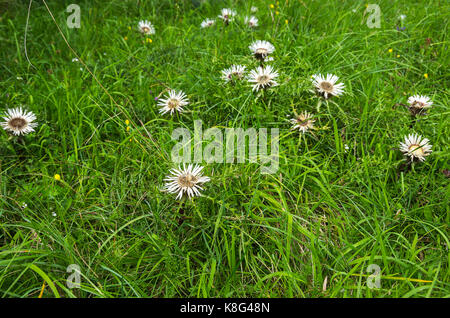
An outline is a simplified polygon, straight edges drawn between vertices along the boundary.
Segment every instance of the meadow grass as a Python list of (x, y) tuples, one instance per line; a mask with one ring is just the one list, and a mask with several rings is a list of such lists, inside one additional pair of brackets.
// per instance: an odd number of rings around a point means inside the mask
[[(66, 6), (76, 1), (46, 1), (68, 42), (99, 80), (106, 92), (70, 51), (42, 1), (32, 2), (27, 38), (27, 51), (31, 66), (23, 52), (28, 1), (1, 0), (0, 5), (0, 111), (22, 105), (36, 114), (39, 125), (34, 132), (20, 139), (0, 130), (0, 296), (5, 297), (449, 297), (449, 212), (448, 167), (449, 104), (448, 1), (376, 1), (381, 9), (381, 28), (368, 28), (364, 1), (177, 1), (173, 0), (151, 1), (77, 1), (81, 9), (81, 28), (68, 29)], [(173, 195), (160, 191), (171, 167), (172, 131), (181, 126), (193, 131), (194, 120), (203, 120), (203, 127), (280, 128), (280, 155), (278, 172), (270, 175), (261, 174), (259, 164), (206, 164), (204, 172), (212, 179), (204, 186), (203, 196), (181, 203)], [(279, 84), (261, 98), (245, 80), (233, 86), (222, 82), (219, 71), (233, 64), (245, 64), (249, 70), (259, 65), (247, 49), (252, 40), (269, 40), (275, 47), (273, 66), (280, 74)], [(312, 73), (335, 73), (346, 86), (346, 93), (317, 108), (318, 98), (310, 92)], [(404, 136), (414, 131), (429, 139), (434, 149), (426, 161), (405, 169), (406, 157), (397, 149)], [(185, 91), (191, 101), (182, 114), (160, 116), (155, 99), (168, 87)], [(434, 103), (428, 115), (413, 122), (407, 109), (398, 105), (414, 94), (429, 95)], [(303, 135), (290, 129), (294, 110), (315, 113), (317, 131)], [(239, 19), (226, 27), (219, 20), (213, 27), (202, 29), (199, 24), (206, 18), (215, 18), (225, 6), (237, 10)], [(68, 289), (66, 267), (76, 263), (81, 269), (81, 288)], [(381, 288), (368, 288), (367, 267), (374, 263), (381, 268)], [(252, 6), (258, 6), (259, 27), (250, 29), (241, 22)], [(155, 26), (157, 33), (147, 38), (137, 31), (137, 23), (148, 18)], [(407, 15), (403, 23), (397, 17)]]

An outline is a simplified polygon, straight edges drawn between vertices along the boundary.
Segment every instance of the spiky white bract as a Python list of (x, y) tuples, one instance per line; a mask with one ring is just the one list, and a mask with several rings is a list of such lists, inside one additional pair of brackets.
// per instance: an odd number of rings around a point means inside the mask
[(326, 99), (330, 98), (332, 96), (339, 96), (343, 94), (345, 86), (343, 83), (337, 83), (339, 78), (335, 75), (331, 74), (327, 74), (326, 77), (319, 74), (313, 74), (312, 79), (313, 83), (316, 88), (317, 92), (321, 95)]
[(24, 135), (34, 131), (34, 128), (38, 125), (32, 121), (36, 121), (36, 116), (31, 111), (27, 112), (20, 107), (18, 108), (8, 109), (2, 118), (6, 121), (0, 123), (4, 130), (8, 131), (17, 136)]
[(314, 129), (314, 124), (315, 120), (313, 119), (313, 115), (305, 111), (304, 111), (294, 118), (289, 121), (293, 124), (293, 125), (292, 129), (298, 129), (300, 132), (305, 133), (310, 129)]
[(421, 136), (417, 134), (410, 134), (404, 137), (404, 142), (400, 142), (400, 149), (405, 155), (410, 157), (412, 162), (416, 158), (421, 161), (424, 161), (426, 156), (428, 156), (432, 151), (432, 145), (430, 144), (428, 139)]
[(258, 25), (258, 19), (254, 16), (249, 16), (251, 17), (246, 16), (244, 19), (244, 23), (248, 26), (252, 28), (257, 27)]
[(190, 198), (201, 195), (200, 191), (204, 189), (200, 185), (206, 182), (210, 181), (210, 178), (202, 175), (203, 166), (190, 164), (186, 167), (183, 163), (183, 170), (180, 166), (178, 169), (171, 169), (171, 174), (164, 179), (166, 182), (165, 186), (165, 190), (171, 193), (178, 193), (176, 199), (180, 199), (184, 196)]
[(419, 95), (415, 95), (408, 98), (408, 102), (411, 108), (421, 109), (430, 108), (433, 103), (428, 96)]
[(236, 11), (228, 8), (225, 8), (221, 10), (221, 14), (218, 17), (223, 20), (227, 23), (233, 20), (235, 15), (236, 15)]
[(252, 70), (248, 76), (248, 81), (253, 84), (253, 91), (257, 91), (261, 89), (265, 89), (271, 87), (276, 86), (279, 84), (274, 80), (280, 75), (272, 68), (273, 67), (269, 65), (265, 67), (258, 67), (257, 69), (253, 70)]
[(213, 19), (207, 19), (209, 18), (205, 19), (206, 20), (202, 21), (201, 26), (203, 28), (209, 27), (215, 24), (215, 20)]
[(249, 47), (249, 48), (253, 53), (256, 58), (263, 60), (270, 54), (272, 54), (275, 50), (275, 48), (270, 42), (262, 40), (257, 40), (252, 43)]
[(139, 22), (138, 27), (140, 32), (146, 35), (150, 35), (155, 33), (155, 29), (151, 22), (146, 20), (143, 20)]
[(167, 98), (160, 99), (157, 105), (161, 107), (159, 111), (162, 114), (166, 114), (164, 113), (170, 112), (171, 116), (175, 111), (177, 111), (181, 113), (183, 111), (183, 107), (189, 103), (188, 99), (185, 93), (181, 91), (170, 90)]
[(235, 79), (239, 80), (243, 78), (245, 73), (246, 67), (247, 66), (241, 65), (232, 65), (230, 68), (222, 70), (222, 79), (227, 83)]

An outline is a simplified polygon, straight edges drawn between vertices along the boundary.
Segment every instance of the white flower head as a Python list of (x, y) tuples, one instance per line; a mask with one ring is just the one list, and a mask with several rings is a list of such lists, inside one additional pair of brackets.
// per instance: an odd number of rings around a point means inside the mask
[(139, 22), (138, 27), (140, 32), (146, 35), (150, 35), (155, 33), (155, 29), (151, 22), (146, 20), (144, 20)]
[(34, 131), (34, 129), (38, 124), (32, 122), (36, 120), (36, 116), (32, 112), (28, 112), (19, 107), (20, 108), (8, 109), (2, 118), (6, 121), (0, 123), (4, 130), (9, 131), (18, 136), (27, 134)]
[(313, 83), (316, 88), (317, 92), (321, 95), (326, 99), (330, 98), (332, 96), (338, 96), (343, 94), (345, 86), (343, 83), (336, 83), (339, 78), (335, 75), (328, 73), (326, 77), (319, 74), (314, 74), (312, 78)]
[(314, 128), (314, 124), (315, 120), (313, 119), (313, 115), (305, 111), (304, 111), (289, 121), (293, 124), (292, 130), (293, 129), (298, 129), (300, 132), (305, 133), (309, 130)]
[(164, 179), (166, 182), (164, 189), (170, 193), (178, 193), (176, 199), (179, 199), (186, 195), (190, 198), (201, 195), (200, 190), (204, 190), (200, 185), (206, 182), (210, 181), (210, 178), (202, 175), (203, 166), (189, 164), (187, 167), (183, 163), (183, 170), (180, 166), (178, 169), (171, 169), (171, 174)]
[(238, 80), (243, 79), (246, 68), (246, 66), (242, 65), (232, 65), (230, 68), (222, 70), (222, 79), (227, 83), (236, 79)]
[(399, 19), (403, 21), (405, 18), (406, 20), (406, 15), (403, 14), (399, 16)]
[(419, 135), (415, 134), (411, 134), (404, 137), (404, 142), (400, 142), (400, 149), (405, 155), (410, 157), (412, 162), (416, 158), (421, 161), (424, 161), (426, 156), (428, 156), (432, 151), (432, 146), (427, 138), (423, 138)]
[(255, 90), (257, 91), (261, 89), (265, 89), (271, 87), (276, 86), (279, 84), (274, 80), (280, 75), (275, 71), (273, 70), (272, 66), (269, 65), (265, 67), (259, 67), (255, 70), (251, 71), (248, 77), (248, 81), (253, 84), (253, 91)]
[(221, 10), (221, 14), (218, 17), (222, 19), (223, 20), (227, 23), (231, 22), (234, 18), (235, 14), (236, 16), (236, 11), (228, 8), (225, 8)]
[(183, 111), (183, 107), (189, 103), (188, 99), (184, 92), (180, 91), (170, 90), (167, 98), (159, 100), (158, 105), (159, 106), (161, 107), (159, 111), (162, 114), (166, 114), (164, 113), (170, 112), (171, 116), (173, 114), (175, 110), (181, 113)]
[(244, 23), (250, 27), (253, 28), (258, 26), (258, 19), (254, 16), (249, 16), (251, 17), (246, 16), (244, 19)]
[(428, 96), (416, 95), (409, 97), (408, 100), (409, 107), (418, 111), (420, 111), (427, 108), (430, 108), (433, 103)]
[(213, 19), (207, 19), (209, 18), (205, 19), (206, 20), (202, 21), (201, 26), (203, 28), (209, 27), (215, 24), (215, 20)]
[(250, 45), (249, 48), (257, 59), (264, 60), (268, 55), (273, 53), (275, 50), (275, 48), (270, 42), (266, 41), (257, 40)]
[(258, 7), (254, 6), (251, 7), (251, 12), (253, 12), (254, 13), (258, 11)]

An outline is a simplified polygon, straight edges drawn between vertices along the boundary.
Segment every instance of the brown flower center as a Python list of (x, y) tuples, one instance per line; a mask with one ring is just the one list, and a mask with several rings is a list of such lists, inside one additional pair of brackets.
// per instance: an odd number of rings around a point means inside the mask
[(232, 72), (229, 76), (231, 79), (234, 75), (235, 78), (240, 79), (242, 78), (242, 74), (240, 72), (236, 71), (234, 72)]
[(10, 124), (8, 125), (14, 129), (20, 129), (24, 128), (27, 124), (27, 121), (25, 119), (21, 118), (14, 118), (10, 120), (8, 124)]
[(177, 108), (180, 104), (179, 100), (175, 99), (169, 99), (168, 103), (168, 107), (169, 109), (173, 109)]
[(268, 50), (265, 48), (259, 48), (257, 49), (256, 49), (255, 53), (258, 54), (259, 54), (263, 55), (268, 53)]
[(425, 153), (423, 148), (424, 147), (417, 144), (413, 144), (408, 147), (408, 151), (415, 156), (419, 156), (419, 157), (424, 155)]
[(263, 85), (265, 85), (269, 83), (270, 81), (270, 77), (266, 75), (262, 75), (258, 77), (258, 82)]
[(332, 92), (333, 88), (333, 85), (331, 83), (327, 82), (326, 83), (325, 81), (320, 83), (320, 87), (325, 91), (328, 92)]
[(150, 28), (146, 26), (144, 26), (143, 28), (142, 26), (142, 30), (144, 33), (148, 33), (150, 30)]
[(308, 126), (309, 124), (309, 120), (305, 119), (301, 119), (299, 118), (298, 117), (297, 122), (300, 126)]
[(182, 175), (178, 177), (178, 184), (182, 187), (187, 187), (191, 188), (197, 183), (198, 179), (197, 177), (191, 174), (185, 174), (187, 175)]
[(424, 103), (417, 101), (415, 101), (412, 105), (413, 108), (422, 108), (426, 105)]

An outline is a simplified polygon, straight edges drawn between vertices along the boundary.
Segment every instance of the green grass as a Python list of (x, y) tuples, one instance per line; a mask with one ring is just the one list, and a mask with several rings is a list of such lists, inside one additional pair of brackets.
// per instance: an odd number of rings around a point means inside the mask
[[(5, 297), (38, 297), (45, 281), (42, 297), (449, 297), (449, 182), (442, 170), (448, 169), (449, 103), (449, 4), (444, 1), (377, 1), (382, 11), (381, 29), (366, 27), (364, 1), (279, 1), (278, 8), (275, 1), (123, 1), (77, 1), (81, 8), (81, 29), (68, 29), (66, 7), (75, 1), (46, 1), (70, 44), (114, 99), (114, 103), (81, 63), (71, 62), (73, 56), (41, 0), (33, 1), (27, 38), (28, 64), (23, 44), (28, 1), (0, 0), (0, 111), (23, 105), (37, 114), (39, 125), (35, 132), (24, 137), (22, 142), (0, 130), (0, 296)], [(193, 131), (193, 122), (201, 118), (204, 127), (280, 128), (280, 167), (275, 175), (262, 175), (258, 164), (206, 164), (205, 173), (213, 179), (205, 185), (204, 196), (187, 202), (183, 208), (173, 195), (159, 191), (171, 167), (172, 131), (181, 126)], [(251, 57), (248, 45), (256, 39), (266, 39), (276, 46), (273, 65), (280, 74), (279, 86), (272, 89), (263, 100), (245, 81), (235, 86), (224, 85), (219, 72), (232, 64), (246, 64), (250, 70), (259, 64)], [(317, 98), (311, 92), (310, 75), (320, 72), (337, 74), (346, 85), (346, 94), (316, 110)], [(425, 161), (404, 172), (405, 158), (397, 148), (404, 135), (416, 132), (430, 139), (434, 151)], [(211, 29), (200, 29), (202, 19), (216, 17), (225, 6), (236, 9), (240, 18), (250, 13), (250, 5), (258, 6), (259, 27), (252, 31), (239, 22), (224, 27), (220, 21)], [(160, 115), (154, 99), (168, 86), (185, 91), (191, 102), (181, 116)], [(412, 125), (408, 109), (395, 105), (416, 94), (427, 95), (435, 101), (430, 112)], [(290, 130), (288, 118), (293, 116), (293, 110), (315, 112), (317, 131), (304, 137)], [(67, 289), (67, 265), (79, 264), (82, 276), (80, 289)], [(140, 19), (150, 19), (157, 29), (150, 44), (135, 30)], [(367, 285), (368, 265), (376, 264), (382, 269), (381, 289), (370, 289)], [(404, 31), (396, 31), (400, 14), (405, 14)], [(126, 119), (130, 120), (132, 129), (126, 131)], [(53, 179), (54, 174), (61, 174), (61, 182)]]

